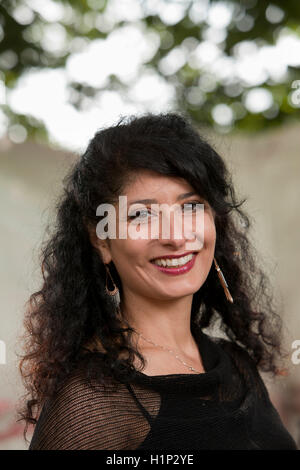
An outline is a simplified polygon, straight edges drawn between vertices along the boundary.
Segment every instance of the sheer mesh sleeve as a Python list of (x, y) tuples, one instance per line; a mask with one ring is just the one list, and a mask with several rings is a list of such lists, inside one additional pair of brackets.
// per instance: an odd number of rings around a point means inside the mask
[[(95, 388), (90, 386), (82, 371), (76, 371), (64, 381), (58, 392), (43, 408), (34, 431), (29, 450), (131, 450), (137, 448), (149, 432), (151, 426), (145, 416), (145, 410), (138, 406), (132, 388), (130, 393), (125, 384), (110, 384), (109, 382), (104, 385), (96, 383)], [(152, 392), (144, 396), (144, 405), (153, 411), (159, 410), (160, 398)]]

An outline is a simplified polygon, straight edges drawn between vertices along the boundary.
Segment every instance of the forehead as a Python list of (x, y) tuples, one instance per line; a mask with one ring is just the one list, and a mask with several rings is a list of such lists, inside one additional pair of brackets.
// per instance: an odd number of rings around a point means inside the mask
[(133, 198), (138, 199), (151, 198), (159, 200), (169, 199), (175, 197), (175, 198), (182, 193), (195, 192), (194, 188), (183, 178), (167, 176), (148, 171), (141, 171), (133, 175), (133, 176), (123, 190), (123, 195), (126, 195), (129, 200)]

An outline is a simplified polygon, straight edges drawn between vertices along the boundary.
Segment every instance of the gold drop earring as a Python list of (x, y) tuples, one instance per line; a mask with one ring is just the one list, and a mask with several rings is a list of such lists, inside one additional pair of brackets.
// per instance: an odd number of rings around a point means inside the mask
[[(108, 266), (109, 265), (105, 264), (106, 272), (106, 283), (105, 288), (106, 292), (113, 300), (116, 307), (118, 307), (120, 303), (120, 295), (119, 290), (112, 277)], [(109, 290), (108, 285), (108, 275), (114, 287), (113, 290)]]
[(215, 258), (214, 259), (215, 267), (222, 286), (224, 290), (227, 300), (233, 303), (233, 299), (228, 288), (228, 285), (222, 272)]

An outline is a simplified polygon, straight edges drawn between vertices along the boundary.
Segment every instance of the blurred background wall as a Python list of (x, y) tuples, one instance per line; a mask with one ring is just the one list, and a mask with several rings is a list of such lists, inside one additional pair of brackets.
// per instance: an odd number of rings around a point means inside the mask
[[(24, 306), (30, 295), (40, 287), (41, 277), (38, 255), (46, 224), (51, 219), (55, 202), (62, 188), (62, 179), (68, 169), (81, 153), (96, 130), (117, 121), (121, 115), (177, 110), (186, 112), (228, 163), (240, 197), (247, 198), (244, 206), (250, 216), (253, 226), (251, 236), (260, 253), (260, 260), (271, 280), (286, 330), (285, 345), (292, 355), (292, 342), (300, 338), (299, 306), (300, 302), (299, 284), (300, 182), (300, 93), (300, 10), (298, 2), (230, 1), (141, 1), (137, 0), (69, 2), (61, 0), (40, 2), (33, 0), (2, 1), (0, 5), (0, 185), (1, 226), (0, 239), (1, 262), (0, 267), (1, 304), (0, 310), (0, 349), (5, 346), (6, 357), (0, 355), (0, 449), (27, 449), (22, 436), (23, 425), (16, 423), (16, 407), (24, 391), (18, 371)], [(300, 364), (294, 364), (289, 358), (289, 375), (274, 380), (264, 377), (272, 399), (285, 424), (300, 446)]]

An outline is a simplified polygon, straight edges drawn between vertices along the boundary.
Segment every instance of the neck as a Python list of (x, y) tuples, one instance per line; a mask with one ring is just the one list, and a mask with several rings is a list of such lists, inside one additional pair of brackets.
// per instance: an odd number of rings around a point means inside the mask
[[(191, 332), (190, 324), (191, 318), (191, 313), (192, 295), (183, 297), (179, 299), (164, 301), (152, 299), (136, 298), (130, 301), (127, 294), (120, 305), (123, 318), (136, 332), (141, 334), (147, 339), (159, 345), (182, 352), (188, 355), (192, 355), (195, 350), (195, 341)], [(156, 346), (150, 344), (143, 339), (143, 347), (148, 348), (152, 348)]]

